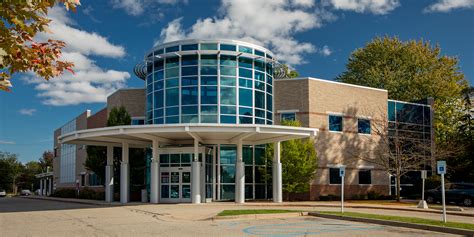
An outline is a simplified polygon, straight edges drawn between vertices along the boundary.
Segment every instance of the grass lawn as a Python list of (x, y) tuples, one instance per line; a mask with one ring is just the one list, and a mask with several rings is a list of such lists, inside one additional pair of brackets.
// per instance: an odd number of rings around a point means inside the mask
[(302, 211), (294, 210), (282, 210), (262, 209), (257, 209), (251, 210), (253, 209), (248, 209), (246, 210), (225, 210), (219, 213), (218, 216), (230, 216), (239, 215), (258, 214), (268, 214), (285, 213), (300, 212)]
[(398, 202), (394, 200), (348, 200), (344, 202), (358, 204), (371, 204), (386, 205), (405, 206), (413, 206), (418, 204), (415, 202)]
[(322, 211), (317, 213), (335, 215), (339, 216), (358, 217), (364, 218), (375, 219), (394, 221), (409, 223), (420, 224), (447, 227), (457, 228), (461, 229), (474, 230), (474, 224), (454, 222), (450, 222), (444, 223), (441, 221), (419, 218), (412, 217), (392, 216), (387, 215), (369, 214), (365, 213), (345, 212), (343, 215), (339, 212), (326, 212)]

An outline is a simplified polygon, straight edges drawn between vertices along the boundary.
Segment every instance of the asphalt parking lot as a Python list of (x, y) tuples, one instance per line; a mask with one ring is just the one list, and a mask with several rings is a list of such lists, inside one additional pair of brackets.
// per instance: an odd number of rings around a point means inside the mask
[(192, 213), (198, 213), (205, 209), (212, 215), (229, 207), (222, 205), (134, 205), (107, 207), (63, 202), (17, 198), (0, 198), (0, 236), (139, 236), (282, 236), (385, 236), (450, 236), (441, 233), (345, 221), (339, 221), (313, 217), (299, 217), (259, 220), (222, 220), (214, 221), (208, 218), (197, 217)]

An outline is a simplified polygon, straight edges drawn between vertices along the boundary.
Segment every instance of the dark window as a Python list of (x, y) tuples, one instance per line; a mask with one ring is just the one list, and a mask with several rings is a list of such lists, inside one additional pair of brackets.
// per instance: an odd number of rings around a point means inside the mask
[(236, 51), (236, 45), (225, 44), (221, 44), (220, 47), (221, 50), (232, 51)]
[(80, 186), (84, 186), (85, 184), (85, 174), (81, 174), (81, 181)]
[(342, 133), (343, 127), (343, 123), (342, 116), (330, 115), (329, 116), (329, 130), (332, 131), (341, 131)]
[(371, 127), (370, 120), (368, 119), (358, 119), (358, 133), (366, 134), (370, 134), (371, 132)]
[(189, 45), (182, 45), (181, 48), (182, 46), (182, 51), (194, 50), (198, 50), (198, 45), (196, 44), (191, 44)]
[(292, 113), (281, 113), (281, 121), (285, 120), (294, 121), (296, 120), (296, 115), (293, 111)]
[(358, 174), (359, 174), (359, 184), (371, 184), (371, 170), (360, 170)]
[(169, 47), (165, 49), (166, 53), (174, 52), (179, 51), (179, 46), (180, 45), (176, 46)]
[(341, 178), (339, 174), (339, 168), (329, 168), (330, 177), (329, 182), (331, 184), (341, 184)]

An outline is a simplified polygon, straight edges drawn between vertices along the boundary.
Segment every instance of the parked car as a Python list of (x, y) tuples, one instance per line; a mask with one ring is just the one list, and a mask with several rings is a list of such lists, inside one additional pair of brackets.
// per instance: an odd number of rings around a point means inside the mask
[[(474, 184), (470, 183), (447, 183), (445, 186), (445, 197), (446, 203), (454, 203), (463, 205), (468, 207), (473, 206), (474, 196)], [(426, 202), (431, 203), (441, 202), (442, 198), (441, 190), (441, 186), (435, 189), (428, 190), (425, 192)]]
[(5, 197), (6, 195), (6, 190), (2, 189), (0, 189), (0, 197)]
[(20, 195), (23, 196), (27, 196), (31, 195), (31, 191), (27, 189), (23, 189), (25, 190), (21, 190)]

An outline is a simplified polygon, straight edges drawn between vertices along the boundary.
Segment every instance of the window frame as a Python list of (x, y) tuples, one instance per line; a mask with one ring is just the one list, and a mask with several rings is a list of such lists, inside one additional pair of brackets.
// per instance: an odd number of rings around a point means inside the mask
[[(359, 169), (358, 172), (358, 185), (372, 185), (372, 170), (370, 169)], [(361, 172), (368, 172), (369, 182), (367, 183), (361, 183)]]
[[(344, 119), (343, 115), (339, 114), (329, 114), (328, 117), (328, 130), (329, 132), (342, 133), (344, 130)], [(340, 126), (340, 130), (332, 130), (331, 127), (331, 117), (339, 117), (341, 119)]]
[[(280, 122), (286, 120), (290, 121), (294, 121), (298, 120), (296, 118), (296, 112), (283, 112), (281, 113), (280, 114)], [(286, 115), (292, 115), (293, 117), (293, 119), (287, 119), (283, 117)]]
[[(329, 185), (341, 185), (342, 183), (342, 179), (339, 175), (339, 169), (341, 168), (337, 167), (328, 167), (328, 173), (329, 171), (328, 180)], [(332, 180), (331, 177), (331, 170), (335, 170), (336, 175), (337, 173), (337, 178), (335, 179), (339, 179), (339, 183), (332, 183), (331, 180)]]

